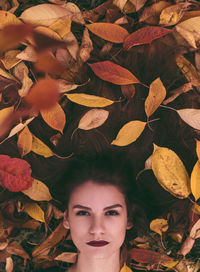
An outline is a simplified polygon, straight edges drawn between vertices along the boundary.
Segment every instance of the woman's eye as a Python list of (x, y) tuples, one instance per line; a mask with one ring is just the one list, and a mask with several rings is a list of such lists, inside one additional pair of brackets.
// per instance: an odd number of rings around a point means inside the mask
[(79, 211), (75, 214), (81, 216), (90, 215), (89, 212), (82, 210)]
[(115, 210), (109, 210), (111, 211), (107, 211), (106, 214), (107, 215), (116, 216), (114, 215), (119, 215), (119, 212)]

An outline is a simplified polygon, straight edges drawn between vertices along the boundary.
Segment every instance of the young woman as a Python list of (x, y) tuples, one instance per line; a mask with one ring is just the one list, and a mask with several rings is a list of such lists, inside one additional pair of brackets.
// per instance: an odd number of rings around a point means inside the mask
[[(78, 252), (77, 262), (67, 271), (72, 272), (100, 272), (104, 271), (115, 272), (120, 272), (125, 262), (122, 258), (121, 254), (126, 238), (127, 231), (137, 226), (142, 216), (142, 210), (138, 207), (136, 199), (137, 191), (132, 167), (128, 162), (121, 158), (115, 156), (114, 158), (109, 155), (104, 155), (85, 161), (75, 161), (70, 164), (63, 178), (62, 193), (66, 208), (64, 215), (64, 219), (63, 223), (66, 228), (70, 230), (72, 240), (76, 247)], [(132, 270), (126, 270), (127, 272)]]

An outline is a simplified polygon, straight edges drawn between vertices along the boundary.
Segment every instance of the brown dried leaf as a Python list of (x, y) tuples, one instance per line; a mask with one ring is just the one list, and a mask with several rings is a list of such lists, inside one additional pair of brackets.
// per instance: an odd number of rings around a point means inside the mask
[(200, 218), (193, 226), (190, 232), (190, 236), (193, 240), (194, 239), (200, 238)]
[(69, 2), (62, 5), (62, 7), (66, 8), (66, 10), (72, 14), (72, 21), (76, 22), (76, 23), (84, 25), (85, 24), (85, 20), (84, 19), (81, 11), (78, 7), (78, 6), (71, 2)]
[(88, 29), (86, 27), (84, 30), (81, 46), (80, 47), (79, 56), (82, 61), (85, 62), (90, 58), (90, 54), (93, 49), (93, 45), (89, 35)]
[(184, 255), (184, 256), (190, 252), (193, 247), (194, 243), (195, 243), (195, 239), (194, 239), (189, 236), (188, 236), (182, 245), (181, 248), (178, 253)]
[(185, 84), (178, 88), (172, 91), (170, 91), (171, 96), (167, 99), (162, 102), (163, 105), (167, 105), (169, 103), (173, 101), (179, 96), (184, 93), (185, 93), (191, 90), (192, 88), (192, 84), (190, 83), (185, 83)]
[(20, 89), (18, 91), (19, 95), (22, 97), (26, 96), (33, 83), (31, 79), (28, 74), (29, 74), (29, 71), (27, 67), (24, 63), (25, 62), (22, 62), (15, 66), (14, 71), (14, 75), (21, 81), (22, 85)]
[(142, 8), (147, 1), (148, 0), (128, 0), (135, 6), (136, 12)]
[(26, 126), (18, 135), (17, 145), (20, 153), (22, 157), (29, 153), (31, 151), (32, 145), (32, 135), (28, 128), (28, 126)]
[(19, 54), (20, 50), (11, 50), (9, 51), (8, 51), (5, 53), (3, 58), (1, 58), (1, 62), (2, 62), (5, 68), (5, 69), (9, 70), (15, 66), (20, 62), (22, 61), (16, 57)]
[(32, 62), (36, 62), (38, 58), (37, 55), (37, 54), (33, 46), (29, 45), (22, 51), (20, 51), (20, 53), (16, 55), (16, 58), (23, 60)]
[(104, 110), (100, 109), (92, 109), (85, 113), (84, 116), (80, 119), (78, 127), (79, 129), (88, 130), (101, 126), (107, 119), (109, 114), (109, 111)]
[(135, 93), (135, 88), (134, 84), (130, 84), (128, 85), (121, 85), (121, 89), (124, 96), (129, 100), (134, 97)]
[(19, 256), (26, 260), (27, 259), (31, 258), (29, 256), (22, 247), (22, 246), (15, 241), (14, 241), (10, 243), (6, 249), (6, 251), (10, 254), (18, 255)]
[(77, 40), (75, 36), (72, 32), (70, 32), (66, 34), (63, 38), (63, 39), (67, 44), (67, 48), (69, 52), (73, 58), (75, 60), (76, 60), (78, 55), (79, 49), (79, 45)]
[(113, 0), (113, 4), (119, 8), (121, 10), (123, 10), (124, 7), (127, 1), (128, 0)]

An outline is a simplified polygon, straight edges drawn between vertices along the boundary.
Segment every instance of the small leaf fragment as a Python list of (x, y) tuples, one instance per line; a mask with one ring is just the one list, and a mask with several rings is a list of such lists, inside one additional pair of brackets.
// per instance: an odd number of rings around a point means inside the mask
[(191, 178), (190, 182), (191, 188), (192, 193), (195, 198), (196, 202), (200, 197), (200, 181), (199, 183), (200, 179), (200, 162), (198, 161), (197, 161), (193, 169), (191, 174)]
[(187, 124), (195, 129), (196, 129), (200, 130), (200, 110), (198, 109), (188, 108), (189, 109), (185, 108), (186, 109), (177, 110), (177, 112), (183, 121), (187, 123)]
[(122, 272), (132, 272), (132, 268), (131, 270), (124, 262), (124, 264), (121, 270), (119, 271)]
[(46, 158), (53, 156), (54, 154), (48, 146), (44, 144), (41, 140), (36, 137), (37, 136), (31, 135), (33, 136), (32, 147), (31, 151), (35, 152), (37, 154), (45, 157)]
[(110, 105), (114, 103), (114, 101), (101, 97), (93, 95), (90, 95), (82, 93), (74, 93), (72, 94), (65, 94), (69, 100), (78, 104), (89, 107), (105, 107)]
[(79, 129), (88, 130), (101, 126), (107, 119), (109, 114), (109, 111), (104, 110), (100, 109), (92, 109), (85, 113), (83, 117), (80, 119), (78, 127)]
[(25, 203), (24, 206), (24, 211), (31, 217), (36, 220), (41, 222), (45, 222), (44, 213), (44, 212), (40, 207), (38, 204), (34, 203)]
[(196, 139), (196, 152), (199, 162), (200, 160), (200, 141)]
[(22, 192), (28, 196), (33, 200), (38, 201), (49, 201), (53, 198), (52, 197), (47, 186), (42, 182), (36, 179), (34, 179), (34, 180), (31, 187), (26, 190), (22, 191)]
[(120, 130), (117, 135), (116, 139), (112, 141), (111, 145), (124, 146), (128, 145), (136, 141), (143, 131), (146, 125), (146, 122), (144, 122), (136, 120), (137, 121), (131, 121), (125, 124)]
[(160, 105), (166, 96), (166, 90), (160, 78), (158, 78), (152, 82), (150, 86), (148, 97), (146, 98), (145, 105), (145, 110), (147, 117), (150, 117), (156, 110)]
[(29, 153), (31, 151), (32, 145), (32, 135), (29, 129), (28, 130), (28, 126), (26, 126), (18, 135), (17, 145), (19, 150), (22, 157)]
[(167, 148), (156, 146), (154, 143), (154, 148), (152, 160), (152, 169), (159, 183), (165, 190), (169, 192), (176, 197), (181, 199), (186, 198), (187, 198), (191, 191), (189, 183), (189, 177), (184, 165), (180, 159), (175, 152)]
[(155, 219), (151, 221), (150, 225), (150, 229), (155, 232), (159, 234), (161, 236), (162, 236), (162, 232), (166, 232), (168, 228), (168, 224), (167, 220), (163, 219)]
[(75, 263), (77, 258), (77, 253), (68, 252), (64, 252), (62, 253), (55, 258), (55, 260), (69, 263)]

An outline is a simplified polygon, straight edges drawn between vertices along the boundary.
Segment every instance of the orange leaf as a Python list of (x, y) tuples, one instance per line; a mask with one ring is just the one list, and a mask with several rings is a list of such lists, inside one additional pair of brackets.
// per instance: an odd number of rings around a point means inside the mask
[(118, 85), (126, 85), (136, 83), (140, 83), (140, 82), (130, 71), (125, 68), (110, 61), (104, 61), (102, 62), (97, 62), (92, 64), (88, 64), (96, 75), (105, 81), (111, 82)]
[(152, 42), (152, 41), (161, 37), (168, 34), (169, 33), (173, 30), (162, 27), (154, 26), (146, 26), (134, 32), (127, 37), (124, 42), (123, 46), (125, 50), (128, 50), (134, 46), (144, 44), (148, 44)]
[(124, 39), (129, 35), (128, 31), (124, 28), (118, 25), (110, 23), (94, 23), (92, 24), (85, 25), (91, 32), (105, 40), (115, 43), (123, 43)]
[(44, 78), (46, 79), (40, 79), (30, 90), (28, 94), (25, 98), (25, 101), (29, 104), (35, 107), (40, 110), (43, 109), (47, 109), (53, 107), (57, 102), (59, 98), (59, 91), (57, 81), (53, 79), (49, 78)]

